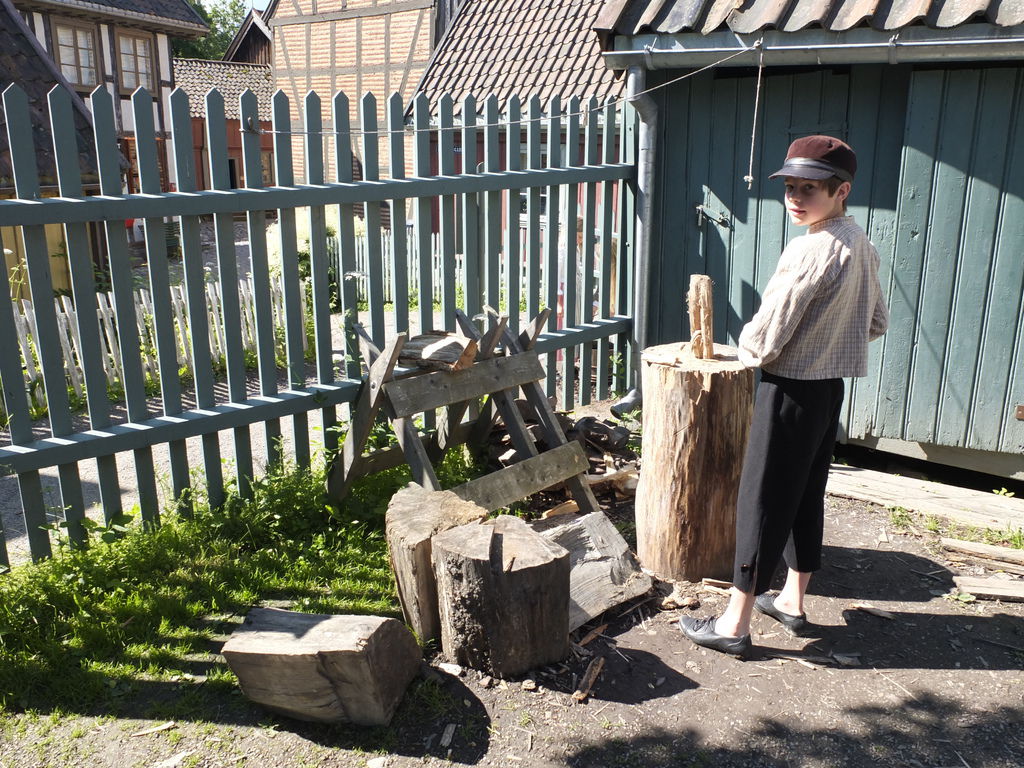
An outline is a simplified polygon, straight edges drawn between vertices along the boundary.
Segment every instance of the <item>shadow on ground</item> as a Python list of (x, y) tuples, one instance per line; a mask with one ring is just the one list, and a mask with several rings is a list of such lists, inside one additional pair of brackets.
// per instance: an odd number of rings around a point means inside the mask
[[(636, 738), (609, 739), (580, 745), (565, 758), (569, 768), (634, 768), (641, 765), (645, 768), (731, 768), (735, 767), (786, 768), (809, 765), (843, 766), (853, 768), (872, 766), (905, 766), (916, 768), (939, 766), (985, 766), (989, 768), (1017, 768), (1024, 753), (1024, 735), (1018, 726), (1024, 719), (1024, 708), (1006, 707), (987, 713), (968, 712), (958, 702), (940, 697), (923, 695), (894, 706), (876, 706), (847, 709), (844, 713), (845, 725), (840, 728), (804, 728), (772, 719), (762, 720), (746, 732), (735, 731), (735, 747), (704, 747), (696, 729), (648, 731)], [(727, 718), (729, 713), (708, 713), (709, 717)]]

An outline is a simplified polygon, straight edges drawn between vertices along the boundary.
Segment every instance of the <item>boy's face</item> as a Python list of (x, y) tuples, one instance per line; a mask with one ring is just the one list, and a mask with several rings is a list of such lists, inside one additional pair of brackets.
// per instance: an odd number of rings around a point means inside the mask
[(844, 182), (839, 186), (834, 195), (830, 196), (825, 181), (786, 176), (784, 180), (785, 184), (785, 193), (784, 202), (791, 221), (800, 226), (807, 226), (845, 214), (843, 204), (850, 190), (850, 183)]

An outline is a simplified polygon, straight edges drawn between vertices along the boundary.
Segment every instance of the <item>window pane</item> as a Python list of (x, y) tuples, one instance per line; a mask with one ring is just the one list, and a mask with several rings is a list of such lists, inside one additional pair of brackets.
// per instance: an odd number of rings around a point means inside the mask
[(61, 68), (62, 73), (68, 81), (74, 84), (78, 83), (79, 81), (77, 68), (72, 64), (63, 64)]
[(133, 47), (133, 39), (125, 37), (120, 37), (120, 50), (122, 54), (130, 55), (134, 53)]
[(123, 71), (123, 83), (125, 88), (133, 90), (137, 87), (137, 81), (135, 73), (128, 71)]
[(62, 46), (74, 46), (74, 32), (71, 28), (62, 26), (57, 26), (58, 40), (58, 44)]

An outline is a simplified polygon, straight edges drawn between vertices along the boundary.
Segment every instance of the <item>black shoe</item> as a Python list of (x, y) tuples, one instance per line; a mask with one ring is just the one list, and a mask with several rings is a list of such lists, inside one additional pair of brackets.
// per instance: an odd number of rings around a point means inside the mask
[(788, 614), (778, 609), (774, 605), (775, 595), (766, 592), (759, 595), (755, 598), (755, 608), (760, 612), (778, 621), (790, 635), (798, 637), (808, 636), (814, 633), (813, 625), (807, 621), (805, 614), (797, 615)]
[(715, 632), (715, 623), (718, 617), (699, 618), (695, 617), (686, 616), (679, 618), (678, 625), (685, 636), (699, 646), (737, 656), (743, 656), (750, 652), (752, 646), (749, 634), (739, 637), (721, 635)]

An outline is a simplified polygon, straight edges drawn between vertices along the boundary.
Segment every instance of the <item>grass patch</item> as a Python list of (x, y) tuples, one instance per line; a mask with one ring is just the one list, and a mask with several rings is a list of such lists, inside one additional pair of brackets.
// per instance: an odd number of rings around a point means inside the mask
[[(149, 532), (134, 524), (115, 541), (94, 541), (86, 551), (59, 547), (53, 559), (17, 567), (0, 581), (0, 716), (44, 712), (132, 715), (205, 720), (212, 714), (247, 706), (230, 671), (216, 655), (222, 643), (252, 605), (268, 602), (307, 612), (373, 614), (400, 617), (383, 534), (383, 515), (391, 495), (410, 480), (407, 468), (380, 473), (358, 481), (340, 511), (326, 503), (323, 466), (307, 469), (285, 468), (256, 481), (248, 500), (231, 494), (221, 509), (200, 508), (190, 520), (166, 512), (162, 526)], [(437, 470), (445, 487), (463, 481), (474, 468), (469, 458), (456, 452)]]

